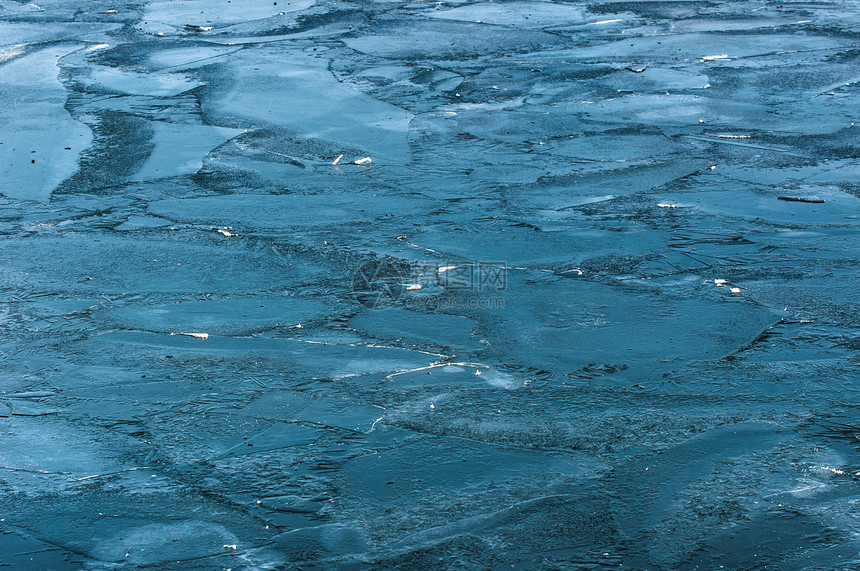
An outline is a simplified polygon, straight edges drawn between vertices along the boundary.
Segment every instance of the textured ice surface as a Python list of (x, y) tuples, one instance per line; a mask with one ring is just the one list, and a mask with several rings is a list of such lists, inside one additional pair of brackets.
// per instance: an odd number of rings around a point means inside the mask
[(94, 81), (106, 89), (130, 94), (160, 96), (175, 96), (195, 88), (200, 84), (191, 81), (187, 78), (176, 74), (138, 74), (119, 71), (111, 68), (94, 70), (90, 77)]
[(277, 327), (281, 324), (296, 325), (314, 318), (324, 311), (323, 304), (315, 300), (286, 297), (264, 299), (256, 297), (211, 301), (190, 301), (182, 303), (175, 302), (157, 305), (129, 306), (107, 310), (100, 314), (100, 319), (118, 328), (172, 333), (187, 332), (203, 332), (215, 335), (234, 335), (266, 330)]
[(860, 13), (856, 2), (542, 1), (344, 2), (330, 0), (0, 1), (0, 566), (25, 569), (828, 569), (858, 568), (857, 490), (860, 377), (858, 87)]
[(287, 2), (282, 1), (279, 7), (277, 2), (262, 2), (255, 0), (185, 0), (156, 1), (147, 3), (138, 25), (140, 29), (147, 32), (164, 34), (180, 32), (195, 25), (198, 29), (191, 28), (191, 32), (205, 32), (215, 28), (216, 33), (225, 27), (251, 22), (260, 25), (272, 24), (265, 20), (274, 19), (286, 12), (302, 11), (315, 3), (310, 0), (291, 0)]
[(0, 123), (3, 127), (2, 144), (0, 148), (0, 175), (3, 181), (3, 194), (9, 197), (24, 200), (47, 200), (57, 185), (76, 171), (79, 156), (91, 143), (92, 135), (88, 127), (73, 119), (65, 108), (68, 93), (59, 79), (58, 60), (71, 51), (81, 49), (81, 45), (61, 46), (43, 48), (31, 54), (12, 59), (3, 65), (3, 80), (0, 86), (0, 97), (5, 103), (0, 110)]
[[(283, 51), (277, 47), (261, 47), (255, 50), (243, 50), (231, 58), (222, 80), (227, 82), (224, 88), (201, 98), (204, 109), (209, 113), (253, 125), (267, 126), (308, 137), (319, 138), (353, 146), (363, 147), (373, 155), (391, 156), (399, 161), (408, 160), (407, 136), (410, 114), (401, 109), (339, 83), (328, 70), (329, 58), (338, 56), (323, 49), (311, 56), (298, 49), (285, 62)], [(334, 159), (337, 155), (325, 158)]]
[(360, 314), (348, 322), (349, 326), (380, 339), (396, 339), (421, 345), (437, 345), (463, 350), (473, 350), (477, 348), (476, 343), (472, 338), (472, 329), (476, 322), (464, 317), (441, 314), (430, 314), (393, 308)]
[(565, 4), (558, 4), (550, 2), (509, 2), (504, 4), (476, 4), (445, 10), (440, 10), (430, 13), (433, 17), (471, 22), (480, 22), (491, 24), (511, 26), (517, 28), (542, 28), (562, 26), (585, 21), (590, 13), (584, 7)]
[(231, 138), (241, 133), (239, 129), (230, 129), (205, 125), (188, 125), (158, 122), (153, 125), (154, 131), (152, 140), (155, 146), (147, 160), (130, 180), (148, 180), (195, 173), (200, 169), (209, 151), (219, 146)]

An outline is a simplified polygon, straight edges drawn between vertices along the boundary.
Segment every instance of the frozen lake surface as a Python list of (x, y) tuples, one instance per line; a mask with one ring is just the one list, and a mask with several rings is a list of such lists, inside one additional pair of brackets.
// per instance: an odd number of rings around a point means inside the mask
[(776, 569), (857, 569), (860, 565), (860, 135), (860, 6), (855, 0), (799, 2), (726, 1), (502, 1), (198, 0), (164, 1), (0, 0), (0, 565), (23, 569)]

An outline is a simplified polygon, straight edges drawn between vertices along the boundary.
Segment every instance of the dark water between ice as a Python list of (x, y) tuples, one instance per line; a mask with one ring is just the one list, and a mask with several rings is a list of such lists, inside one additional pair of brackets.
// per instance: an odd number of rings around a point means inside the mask
[(855, 569), (860, 567), (860, 331), (858, 325), (860, 234), (860, 115), (860, 3), (850, 0), (799, 3), (754, 1), (424, 2), (208, 0), (164, 1), (0, 0), (0, 565), (23, 569), (127, 568), (202, 569)]

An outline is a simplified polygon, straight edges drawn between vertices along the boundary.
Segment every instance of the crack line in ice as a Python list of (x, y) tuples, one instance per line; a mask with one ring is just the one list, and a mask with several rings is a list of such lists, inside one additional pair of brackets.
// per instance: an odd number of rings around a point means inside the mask
[(438, 543), (452, 537), (465, 533), (473, 533), (491, 525), (497, 524), (504, 518), (514, 516), (523, 511), (549, 501), (555, 501), (574, 498), (569, 494), (559, 494), (534, 498), (516, 503), (507, 508), (492, 512), (469, 517), (443, 525), (423, 530), (409, 535), (402, 539), (391, 544), (388, 548), (396, 550), (406, 549), (410, 551), (415, 550), (416, 544)]
[(206, 57), (177, 64), (160, 68), (153, 68), (157, 71), (161, 71), (188, 66), (192, 64), (198, 63), (204, 61), (220, 58), (234, 54), (246, 48), (244, 46), (234, 50), (224, 53)]
[[(441, 359), (450, 358), (448, 355), (435, 353), (428, 351), (416, 349), (409, 349), (409, 351), (425, 355), (436, 357)], [(382, 345), (370, 344), (364, 345), (360, 344), (356, 346), (371, 348), (388, 349), (399, 350), (404, 349), (400, 347), (395, 347)]]
[(148, 466), (144, 466), (142, 467), (134, 467), (124, 470), (112, 472), (101, 474), (95, 474), (88, 476), (77, 478), (76, 481), (83, 481), (92, 479), (97, 478), (122, 474), (134, 471), (145, 470), (149, 470), (153, 468)]
[(794, 156), (800, 156), (800, 153), (798, 153), (789, 149), (766, 145), (749, 143), (744, 143), (730, 138), (720, 137), (721, 136), (712, 137), (696, 135), (684, 135), (683, 138), (698, 140), (706, 142), (725, 144), (734, 145), (743, 147), (761, 149), (776, 152), (785, 153)]
[[(402, 347), (380, 345), (374, 344), (369, 344), (361, 341), (349, 343), (336, 343), (297, 338), (287, 338), (292, 341), (316, 345), (343, 347), (373, 348), (395, 350), (403, 350)], [(408, 351), (438, 358), (449, 358), (449, 356), (418, 349), (408, 349)]]
[(63, 475), (70, 476), (73, 474), (70, 472), (56, 471), (49, 471), (34, 469), (29, 469), (16, 467), (4, 466), (0, 466), (0, 470), (4, 470), (11, 471), (31, 473), (49, 475)]
[(386, 380), (390, 380), (395, 377), (400, 375), (427, 370), (443, 367), (451, 366), (470, 367), (489, 370), (491, 367), (487, 365), (479, 363), (463, 362), (439, 362), (426, 366), (417, 368), (401, 370), (390, 374), (383, 378)]

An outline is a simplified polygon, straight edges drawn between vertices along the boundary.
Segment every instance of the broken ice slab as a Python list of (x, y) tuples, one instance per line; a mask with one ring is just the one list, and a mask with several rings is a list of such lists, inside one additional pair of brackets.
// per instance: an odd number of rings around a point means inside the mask
[(564, 176), (542, 178), (537, 184), (516, 188), (516, 202), (532, 209), (558, 209), (579, 203), (585, 197), (605, 197), (608, 191), (614, 195), (624, 195), (638, 193), (664, 185), (708, 168), (710, 162), (699, 159), (678, 159), (670, 158), (653, 164), (628, 166), (622, 164), (617, 168), (582, 174), (578, 173)]
[[(860, 179), (860, 161), (853, 159), (847, 159), (843, 160), (835, 160), (827, 161), (822, 164), (822, 172), (814, 174), (805, 179), (805, 182), (815, 184), (844, 184), (850, 181)], [(851, 129), (860, 129), (856, 126)]]
[[(718, 565), (734, 569), (753, 568), (764, 558), (777, 563), (780, 569), (798, 571), (817, 567), (838, 569), (846, 561), (856, 562), (857, 553), (860, 548), (860, 542), (846, 536), (839, 525), (845, 516), (843, 505), (850, 505), (856, 498), (847, 499), (847, 493), (844, 499), (832, 500), (837, 505), (822, 513), (804, 506), (799, 509), (793, 506), (777, 505), (775, 509), (766, 502), (761, 502), (762, 508), (757, 513), (745, 514), (743, 520), (710, 532), (700, 548), (696, 550), (683, 561), (682, 566), (690, 569), (714, 567)], [(809, 549), (810, 543), (821, 547), (817, 549)], [(813, 483), (807, 488), (816, 488)]]
[[(204, 395), (210, 398), (225, 391), (226, 387), (214, 385), (211, 379), (194, 379), (184, 378), (180, 380), (165, 379), (152, 367), (141, 372), (126, 368), (94, 367), (74, 367), (68, 372), (56, 372), (57, 380), (64, 387), (63, 396), (73, 400), (64, 404), (64, 410), (71, 415), (84, 415), (94, 418), (133, 421), (159, 410), (194, 401)], [(75, 382), (66, 377), (74, 377)]]
[[(822, 107), (839, 95), (847, 95), (860, 78), (855, 67), (850, 65), (847, 61), (824, 66), (807, 53), (793, 54), (790, 58), (791, 64), (783, 59), (778, 66), (768, 58), (756, 58), (748, 62), (740, 61), (725, 61), (723, 73), (713, 74), (715, 80), (709, 92), (712, 96), (741, 101), (753, 102), (759, 99), (766, 99), (774, 106), (799, 101), (801, 107), (814, 114)], [(788, 82), (792, 82), (792, 89), (784, 89)], [(727, 71), (730, 76), (731, 82), (724, 75)], [(843, 116), (843, 120), (852, 118), (848, 115)], [(837, 59), (838, 55), (834, 54), (832, 59)]]
[[(685, 490), (699, 487), (703, 479), (732, 461), (753, 454), (762, 455), (778, 444), (783, 444), (795, 437), (789, 431), (785, 431), (777, 424), (762, 422), (751, 422), (726, 425), (713, 428), (656, 454), (632, 459), (615, 471), (614, 500), (623, 504), (622, 516), (616, 518), (620, 533), (628, 540), (645, 542), (642, 554), (647, 554), (652, 563), (666, 563), (660, 560), (672, 551), (662, 547), (666, 536), (653, 533), (654, 529), (662, 526), (667, 519), (691, 508), (689, 503), (678, 501)], [(755, 492), (747, 488), (747, 493)]]
[(304, 368), (319, 378), (344, 379), (371, 373), (399, 371), (424, 366), (438, 359), (439, 356), (417, 351), (384, 347), (360, 346), (321, 345), (295, 342), (291, 347), (293, 351), (292, 357)]
[[(493, 232), (464, 232), (430, 228), (423, 234), (414, 238), (414, 243), (420, 247), (429, 248), (447, 256), (450, 264), (457, 265), (456, 261), (465, 258), (470, 261), (462, 263), (467, 270), (471, 264), (479, 271), (485, 272), (468, 285), (479, 293), (491, 296), (504, 285), (503, 281), (480, 283), (479, 278), (503, 277), (515, 271), (515, 267), (556, 267), (560, 265), (574, 266), (591, 257), (614, 255), (640, 256), (662, 249), (667, 237), (663, 232), (629, 225), (624, 233), (602, 229), (583, 227), (581, 221), (574, 219), (566, 223), (562, 217), (553, 221), (554, 231), (543, 232), (527, 226), (515, 227), (499, 222), (493, 226)], [(544, 220), (538, 219), (537, 224), (544, 224)]]
[(258, 504), (265, 509), (290, 513), (303, 514), (318, 514), (323, 507), (323, 503), (331, 500), (330, 496), (326, 494), (322, 494), (311, 497), (307, 496), (287, 495), (263, 497), (258, 500)]
[(313, 428), (294, 423), (278, 422), (258, 434), (253, 435), (214, 457), (213, 459), (222, 459), (230, 457), (241, 456), (300, 446), (308, 446), (320, 439), (323, 434), (318, 428)]
[(44, 569), (50, 569), (58, 571), (80, 570), (80, 564), (72, 560), (72, 553), (60, 547), (39, 540), (27, 534), (21, 530), (5, 530), (0, 536), (0, 567)]
[[(307, 166), (301, 159), (295, 159), (283, 153), (279, 153), (266, 149), (250, 148), (241, 142), (232, 141), (210, 153), (199, 172), (202, 177), (213, 179), (214, 183), (208, 187), (223, 191), (236, 189), (243, 193), (249, 188), (261, 191), (271, 190), (279, 194), (285, 190), (284, 185), (285, 181), (289, 181), (289, 190), (293, 192), (318, 191), (319, 172)], [(225, 177), (231, 181), (230, 186), (226, 188), (220, 186)]]
[[(184, 486), (180, 489), (154, 489), (141, 493), (132, 493), (126, 489), (107, 486), (96, 488), (92, 486), (71, 494), (28, 495), (7, 493), (0, 499), (7, 526), (26, 528), (34, 537), (54, 545), (60, 545), (76, 554), (75, 560), (89, 567), (103, 569), (126, 563), (142, 566), (194, 567), (205, 561), (204, 567), (224, 568), (234, 564), (237, 551), (255, 566), (263, 568), (280, 566), (284, 562), (275, 552), (263, 549), (265, 542), (275, 531), (266, 531), (264, 523), (231, 505), (196, 492), (194, 486)], [(70, 517), (88, 530), (85, 535), (69, 525)], [(225, 545), (236, 545), (238, 550), (222, 557)], [(37, 509), (41, 517), (33, 518), (26, 515)]]
[(115, 227), (114, 229), (120, 231), (132, 231), (145, 230), (153, 228), (161, 228), (170, 225), (170, 221), (155, 217), (149, 216), (135, 216), (133, 215), (128, 218), (121, 224)]
[(508, 2), (503, 5), (491, 4), (476, 4), (449, 9), (428, 11), (426, 15), (434, 18), (508, 26), (519, 28), (539, 28), (554, 27), (584, 23), (595, 18), (585, 7), (568, 4), (518, 2)]
[[(455, 510), (447, 522), (400, 536), (384, 546), (383, 556), (375, 562), (381, 567), (390, 567), (392, 562), (417, 560), (431, 567), (447, 558), (447, 554), (468, 545), (470, 560), (491, 560), (500, 568), (526, 568), (536, 561), (535, 553), (540, 552), (549, 544), (561, 546), (551, 550), (557, 561), (599, 561), (609, 567), (619, 566), (604, 547), (615, 525), (606, 509), (605, 494), (580, 486), (557, 487), (566, 493), (541, 493), (536, 489), (530, 498), (521, 493), (504, 504), (488, 502), (493, 508), (470, 516)], [(498, 541), (507, 546), (502, 552), (494, 548)], [(603, 553), (603, 560), (595, 556), (596, 553)], [(544, 561), (553, 556), (540, 555)]]
[(524, 450), (498, 448), (463, 439), (426, 436), (420, 441), (392, 449), (364, 455), (347, 462), (336, 479), (346, 502), (365, 501), (377, 504), (396, 505), (398, 511), (410, 511), (434, 505), (446, 504), (464, 496), (472, 499), (464, 507), (471, 513), (486, 511), (486, 507), (474, 502), (475, 494), (484, 493), (493, 482), (506, 482), (511, 485), (528, 487), (536, 475), (542, 478), (554, 475), (581, 476), (590, 472), (567, 455), (545, 454)]
[(678, 154), (685, 150), (684, 146), (667, 137), (651, 133), (647, 134), (605, 134), (570, 137), (559, 140), (550, 140), (539, 150), (555, 155), (559, 155), (575, 159), (604, 162), (626, 162)]
[(602, 62), (635, 59), (639, 61), (676, 62), (699, 60), (705, 65), (710, 61), (725, 59), (749, 58), (812, 50), (832, 50), (847, 46), (847, 41), (830, 35), (756, 34), (745, 34), (743, 43), (736, 41), (736, 37), (730, 34), (679, 34), (632, 38), (571, 50), (571, 58), (579, 60), (592, 60)]
[(309, 559), (316, 561), (325, 561), (329, 559), (362, 554), (368, 550), (367, 538), (363, 529), (343, 524), (327, 524), (321, 526), (311, 527), (286, 532), (274, 537), (274, 549), (288, 557), (292, 561), (298, 561)]
[[(543, 176), (549, 175), (552, 171), (540, 164), (540, 160), (534, 157), (524, 158), (522, 154), (516, 155), (512, 153), (506, 157), (503, 153), (498, 153), (489, 160), (481, 162), (485, 164), (476, 164), (469, 174), (469, 181), (460, 181), (459, 186), (468, 185), (467, 188), (476, 182), (478, 186), (488, 184), (492, 185), (521, 184), (533, 183)], [(496, 164), (486, 164), (491, 161)], [(420, 169), (426, 171), (433, 169)]]
[(732, 19), (716, 18), (711, 19), (702, 17), (686, 20), (672, 21), (672, 30), (683, 33), (716, 32), (755, 30), (763, 28), (783, 28), (789, 26), (803, 26), (797, 17), (774, 17), (766, 16), (764, 17), (753, 17)]
[(441, 346), (459, 350), (477, 350), (481, 345), (472, 338), (472, 329), (475, 325), (474, 321), (465, 317), (436, 313), (430, 314), (396, 308), (375, 311), (367, 311), (349, 320), (348, 326), (371, 335), (379, 339), (400, 339), (408, 343), (415, 343), (421, 345)]
[[(839, 133), (849, 129), (857, 129), (848, 118), (855, 118), (856, 101), (852, 91), (856, 87), (850, 86), (845, 86), (846, 91), (836, 94), (822, 94), (825, 96), (815, 99), (816, 105), (808, 105), (805, 98), (787, 102), (780, 104), (778, 108), (783, 118), (783, 124), (779, 126), (774, 125), (773, 132), (797, 135), (826, 135)], [(839, 152), (823, 151), (821, 154), (828, 158), (842, 158), (846, 156)], [(856, 86), (856, 81), (852, 84)]]
[[(814, 185), (803, 185), (793, 190), (776, 189), (766, 192), (743, 189), (733, 190), (701, 190), (691, 193), (660, 193), (656, 195), (660, 201), (676, 202), (680, 205), (689, 206), (706, 213), (751, 221), (761, 224), (801, 224), (812, 226), (854, 223), (855, 219), (850, 217), (860, 216), (860, 199), (853, 195), (830, 187)], [(795, 197), (799, 200), (786, 200), (779, 197)]]
[(613, 90), (623, 90), (638, 93), (659, 93), (669, 91), (699, 89), (704, 89), (710, 86), (710, 80), (706, 74), (693, 70), (680, 70), (667, 67), (660, 67), (652, 66), (639, 73), (631, 73), (627, 70), (615, 72), (604, 77), (598, 78), (594, 81)]
[(34, 403), (28, 402), (24, 403), (20, 402), (11, 402), (11, 415), (16, 416), (21, 416), (34, 417), (57, 414), (63, 412), (63, 410), (43, 403)]
[(293, 12), (303, 10), (313, 5), (313, 0), (295, 0), (280, 3), (260, 2), (256, 0), (188, 0), (172, 1), (159, 0), (147, 3), (142, 18), (137, 24), (138, 28), (148, 33), (169, 35), (184, 31), (186, 24), (193, 23), (194, 25), (218, 28), (249, 21), (276, 17), (285, 12)]
[[(429, 112), (416, 115), (410, 126), (415, 152), (427, 154), (423, 162), (433, 165), (439, 153), (450, 153), (456, 160), (456, 145), (459, 133), (467, 133), (493, 146), (497, 141), (519, 146), (529, 142), (533, 145), (537, 142), (553, 139), (564, 140), (576, 133), (586, 130), (593, 131), (611, 130), (615, 125), (592, 124), (575, 115), (557, 113), (548, 108), (533, 106), (519, 106), (483, 104), (471, 104), (467, 106)], [(529, 125), (529, 130), (525, 132), (509, 128), (512, 123)], [(458, 158), (473, 162), (478, 157), (468, 156)]]
[(136, 358), (148, 361), (155, 359), (162, 363), (168, 354), (171, 359), (193, 362), (197, 360), (208, 363), (213, 357), (246, 360), (251, 356), (259, 362), (264, 360), (278, 366), (297, 367), (287, 380), (307, 380), (308, 376), (315, 379), (338, 380), (374, 373), (388, 373), (419, 368), (438, 360), (441, 356), (424, 352), (395, 348), (364, 345), (337, 345), (328, 343), (306, 342), (291, 339), (256, 337), (210, 337), (205, 343), (181, 336), (135, 332), (114, 332), (99, 335), (84, 342), (90, 351), (97, 351), (103, 354), (128, 354), (132, 349)]
[(719, 172), (720, 176), (733, 180), (737, 180), (775, 187), (809, 179), (816, 180), (817, 176), (827, 177), (829, 172), (834, 179), (838, 178), (839, 167), (845, 166), (845, 161), (833, 160), (814, 164), (786, 164), (775, 166), (736, 164), (720, 165)]
[(673, 93), (651, 94), (647, 93), (626, 94), (620, 97), (597, 101), (586, 106), (574, 101), (559, 101), (559, 106), (572, 112), (586, 110), (590, 117), (602, 121), (622, 121), (630, 123), (658, 124), (665, 128), (674, 128), (697, 125), (700, 119), (707, 118), (710, 123), (721, 127), (769, 130), (788, 130), (794, 132), (819, 132), (817, 127), (805, 124), (795, 125), (787, 125), (783, 119), (773, 116), (770, 107), (764, 104), (730, 100), (707, 96), (707, 91), (700, 94), (692, 95)]
[(448, 387), (491, 387), (509, 389), (519, 388), (525, 386), (525, 380), (516, 375), (495, 369), (485, 365), (474, 363), (452, 363), (450, 364), (441, 364), (408, 371), (399, 372), (387, 375), (384, 379), (384, 387), (410, 388), (443, 386)]
[[(180, 404), (198, 397), (201, 393), (201, 388), (197, 383), (193, 384), (193, 395), (189, 386), (177, 387), (177, 383), (165, 382), (153, 382), (160, 390), (175, 390), (176, 394), (148, 395), (138, 399), (132, 392), (147, 383), (129, 383), (119, 387), (102, 388), (98, 390), (78, 392), (73, 390), (65, 393), (76, 400), (62, 407), (63, 417), (68, 418), (111, 423), (117, 428), (124, 424), (132, 427), (139, 426), (140, 419), (158, 413), (176, 403)], [(82, 399), (79, 395), (93, 394)], [(129, 428), (128, 432), (137, 432), (133, 428)]]
[(95, 313), (94, 318), (110, 327), (171, 333), (188, 332), (204, 332), (214, 335), (244, 335), (281, 326), (295, 326), (326, 315), (326, 305), (319, 300), (294, 297), (254, 297), (202, 301), (185, 301), (181, 303), (148, 304), (141, 306), (130, 305), (102, 310)]
[[(7, 248), (0, 249), (0, 258), (9, 272), (6, 284), (28, 291), (78, 292), (88, 296), (95, 286), (100, 293), (182, 292), (186, 293), (217, 292), (221, 295), (237, 294), (241, 292), (284, 291), (320, 272), (330, 271), (306, 261), (283, 258), (270, 248), (261, 249), (217, 236), (217, 242), (206, 237), (134, 236), (124, 232), (111, 237), (103, 236), (97, 241), (85, 233), (64, 234), (62, 242), (50, 237), (7, 238)], [(219, 271), (212, 271), (212, 259), (218, 259)]]
[[(267, 496), (254, 501), (265, 513), (264, 518), (272, 523), (282, 530), (294, 530), (302, 528), (318, 527), (325, 516), (321, 512), (329, 508), (333, 498), (329, 493), (316, 494), (299, 491), (299, 495), (289, 495)], [(295, 540), (299, 536), (292, 536), (290, 540)]]
[(139, 73), (103, 66), (93, 66), (88, 76), (83, 81), (87, 83), (92, 82), (96, 84), (89, 86), (90, 91), (100, 91), (105, 89), (122, 93), (137, 95), (146, 95), (158, 97), (169, 97), (179, 95), (197, 87), (201, 84), (180, 73)]
[(720, 359), (742, 348), (779, 319), (778, 313), (754, 304), (691, 298), (675, 298), (635, 287), (612, 286), (579, 280), (564, 279), (540, 284), (542, 295), (536, 298), (529, 293), (535, 286), (509, 279), (505, 296), (505, 310), (498, 313), (504, 324), (486, 335), (492, 345), (517, 356), (518, 362), (537, 368), (561, 372), (574, 371), (589, 363), (622, 363), (629, 367), (624, 374), (653, 374), (657, 367), (676, 366), (684, 361)]
[[(285, 130), (296, 135), (343, 143), (360, 149), (371, 156), (402, 163), (408, 161), (409, 155), (407, 136), (411, 114), (398, 107), (368, 96), (339, 82), (328, 69), (328, 60), (320, 57), (309, 57), (293, 52), (289, 70), (284, 70), (281, 60), (283, 50), (265, 46), (235, 54), (221, 69), (226, 84), (224, 89), (201, 94), (201, 104), (205, 112), (213, 117), (233, 121), (238, 120), (262, 126)], [(294, 109), (301, 109), (303, 113), (295, 113)]]
[(356, 79), (361, 78), (369, 78), (375, 83), (382, 81), (395, 81), (399, 78), (408, 81), (410, 85), (425, 85), (431, 90), (438, 92), (451, 92), (461, 85), (464, 79), (462, 75), (447, 70), (433, 69), (390, 66), (373, 67), (353, 75)]
[(194, 173), (201, 168), (207, 154), (230, 139), (242, 133), (244, 130), (203, 125), (179, 124), (156, 121), (151, 124), (154, 130), (153, 140), (154, 148), (144, 164), (129, 180), (141, 181)]
[[(12, 23), (8, 22), (0, 22), (0, 63), (11, 57), (15, 57), (24, 52), (19, 50), (23, 45), (62, 40), (95, 40), (122, 26), (115, 24), (64, 22), (37, 23), (23, 22), (16, 22)], [(4, 10), (9, 6), (15, 6), (9, 2), (4, 2)], [(76, 50), (84, 46), (77, 46)]]
[(98, 431), (84, 426), (79, 426), (50, 417), (33, 418), (28, 416), (14, 417), (0, 418), (0, 422), (4, 435), (4, 446), (0, 448), (0, 480), (12, 489), (28, 494), (43, 492), (54, 492), (75, 487), (79, 480), (96, 474), (115, 473), (137, 467), (122, 460), (124, 454), (141, 451), (143, 445), (135, 440), (119, 433), (106, 436), (98, 450), (87, 445)]
[[(856, 323), (856, 313), (851, 306), (847, 307), (839, 301), (844, 296), (852, 296), (860, 286), (860, 276), (852, 269), (834, 267), (822, 276), (798, 276), (794, 279), (777, 284), (763, 277), (745, 284), (745, 288), (756, 301), (784, 308), (784, 314), (801, 316), (814, 314), (842, 327), (853, 328)], [(844, 259), (845, 251), (858, 251), (857, 230), (851, 229), (838, 238), (839, 234), (827, 235), (801, 256), (806, 265), (819, 269), (825, 264), (834, 265), (836, 260)], [(798, 351), (798, 360), (786, 357), (790, 361), (796, 363), (802, 359), (807, 350), (816, 350), (822, 360), (834, 348), (839, 351), (839, 345), (832, 347), (827, 343), (822, 346), (810, 346)], [(783, 239), (787, 245), (800, 239), (806, 245), (806, 237), (798, 236), (794, 238)], [(850, 385), (857, 379), (857, 375), (848, 375), (842, 378), (851, 379)], [(795, 263), (798, 257), (792, 256), (789, 263)], [(835, 245), (838, 240), (844, 244)], [(850, 392), (855, 389), (846, 387)]]
[(27, 392), (8, 393), (1, 395), (5, 398), (20, 399), (33, 399), (51, 397), (56, 395), (57, 393), (53, 391), (25, 391)]
[(72, 118), (66, 108), (67, 91), (59, 80), (58, 60), (65, 55), (82, 47), (81, 45), (61, 45), (43, 49), (0, 65), (0, 99), (7, 103), (0, 108), (0, 122), (4, 127), (0, 149), (0, 193), (19, 200), (46, 201), (58, 185), (77, 170), (79, 156), (92, 142), (92, 134), (89, 128)]
[(384, 380), (386, 386), (399, 387), (431, 387), (439, 385), (464, 386), (480, 385), (484, 381), (475, 373), (481, 369), (466, 364), (444, 365), (425, 367), (413, 370), (394, 373), (386, 376)]
[(325, 225), (365, 223), (395, 212), (398, 216), (417, 215), (434, 207), (432, 202), (425, 199), (392, 195), (380, 193), (370, 194), (365, 193), (339, 194), (308, 194), (260, 195), (254, 194), (178, 199), (167, 199), (150, 203), (149, 212), (180, 222), (202, 223), (214, 226), (228, 225), (243, 229), (277, 229)]
[(320, 514), (316, 513), (305, 513), (294, 511), (272, 509), (262, 504), (258, 505), (264, 512), (258, 516), (261, 517), (276, 529), (283, 530), (294, 530), (298, 529), (318, 526), (322, 518)]
[(85, 0), (43, 0), (38, 3), (22, 3), (3, 1), (3, 8), (7, 17), (13, 14), (19, 19), (29, 22), (43, 22), (61, 26), (68, 21), (89, 22), (120, 21), (126, 19), (132, 19), (140, 16), (139, 5), (132, 0), (112, 0), (108, 6), (99, 2), (89, 2)]
[(541, 48), (549, 48), (562, 44), (562, 40), (556, 36), (539, 31), (519, 30), (514, 33), (502, 27), (460, 22), (453, 20), (429, 20), (395, 21), (374, 20), (374, 27), (363, 29), (359, 36), (345, 38), (346, 45), (356, 51), (375, 56), (400, 60), (423, 59), (437, 60), (456, 59), (480, 56), (489, 53), (523, 53)]
[(233, 545), (237, 544), (237, 537), (222, 526), (202, 521), (187, 520), (178, 522), (162, 523), (154, 523), (120, 531), (113, 540), (100, 543), (91, 551), (90, 555), (100, 561), (139, 566), (160, 564), (168, 562), (178, 562), (190, 559), (195, 560), (224, 554), (224, 545), (228, 544)]
[(178, 46), (170, 46), (154, 51), (149, 55), (148, 63), (157, 70), (171, 69), (180, 70), (194, 69), (203, 66), (212, 64), (228, 55), (238, 51), (238, 48), (207, 45), (200, 45), (192, 47)]
[(323, 396), (314, 396), (294, 391), (268, 392), (241, 409), (241, 414), (257, 418), (278, 419), (288, 421), (301, 421), (359, 432), (369, 432), (384, 415), (385, 409), (379, 406), (362, 404), (339, 398)]

